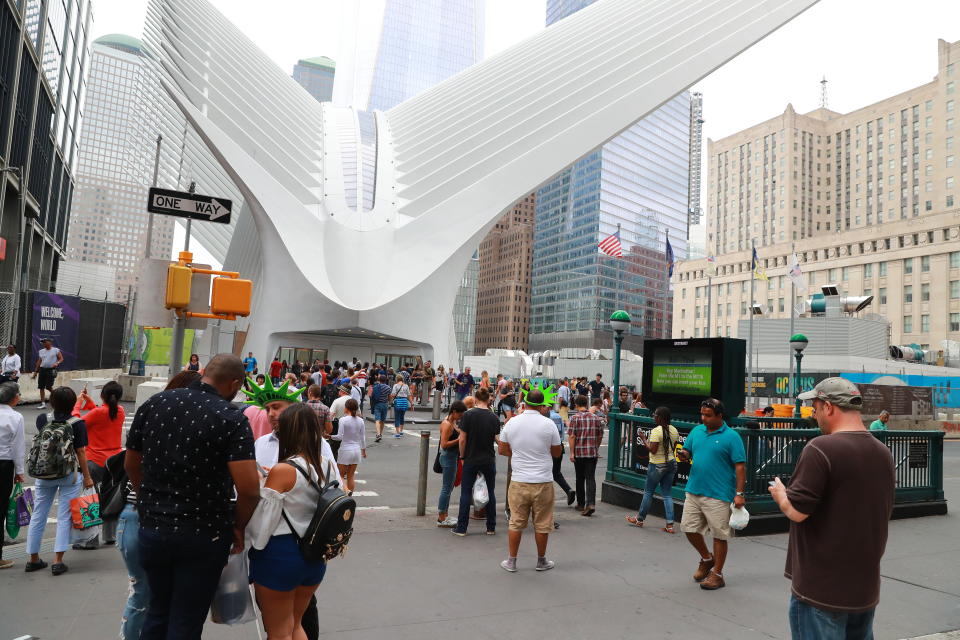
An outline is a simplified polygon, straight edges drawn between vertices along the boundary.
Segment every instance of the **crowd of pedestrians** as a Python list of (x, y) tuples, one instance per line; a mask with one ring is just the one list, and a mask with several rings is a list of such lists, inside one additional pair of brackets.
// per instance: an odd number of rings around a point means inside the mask
[[(436, 525), (464, 538), (471, 519), (482, 519), (486, 535), (497, 535), (499, 494), (505, 505), (508, 554), (499, 567), (517, 573), (523, 533), (532, 522), (538, 572), (557, 566), (547, 555), (549, 535), (557, 528), (555, 483), (568, 503), (588, 518), (596, 512), (596, 470), (614, 401), (600, 374), (593, 379), (561, 380), (555, 390), (482, 372), (477, 380), (468, 368), (457, 374), (429, 362), (392, 369), (380, 364), (272, 361), (265, 376), (251, 352), (246, 359), (224, 354), (186, 368), (137, 410), (124, 449), (120, 440), (124, 418), (121, 386), (108, 382), (95, 400), (85, 389), (78, 397), (69, 387), (48, 386), (50, 411), (37, 417), (37, 441), (49, 442), (42, 455), (27, 452), (18, 383), (0, 380), (0, 498), (11, 494), (14, 483), (33, 476), (35, 503), (27, 537), (27, 573), (49, 568), (55, 577), (68, 571), (64, 553), (116, 542), (129, 574), (130, 590), (120, 623), (122, 638), (199, 638), (228, 556), (248, 553), (249, 577), (268, 638), (318, 638), (320, 629), (316, 593), (326, 573), (327, 561), (306, 558), (301, 544), (320, 504), (322, 487), (336, 481), (349, 497), (355, 489), (357, 469), (368, 455), (362, 404), (366, 399), (375, 422), (375, 443), (381, 442), (390, 407), (394, 410), (394, 438), (402, 438), (406, 412), (451, 386), (456, 395), (439, 426), (437, 466), (442, 474)], [(869, 434), (860, 417), (862, 401), (854, 384), (832, 377), (800, 397), (812, 401), (823, 434), (806, 445), (789, 486), (775, 479), (769, 492), (792, 524), (785, 574), (793, 582), (789, 618), (794, 638), (868, 638), (879, 595), (879, 565), (892, 506), (894, 481), (889, 449)], [(646, 487), (638, 512), (625, 518), (632, 527), (645, 527), (656, 490), (664, 497), (665, 533), (675, 534), (673, 487), (679, 463), (693, 461), (686, 483), (680, 528), (699, 558), (692, 578), (706, 591), (724, 588), (731, 511), (745, 506), (746, 458), (742, 437), (730, 427), (723, 402), (709, 397), (700, 404), (700, 423), (682, 439), (666, 406), (653, 410), (654, 429), (639, 438), (649, 455)], [(95, 538), (76, 543), (69, 502), (95, 486), (106, 496), (116, 485), (119, 506)], [(52, 564), (40, 557), (40, 544), (54, 501), (57, 505)], [(640, 394), (617, 393), (616, 411), (646, 407)], [(11, 346), (3, 367), (5, 376), (21, 375)], [(507, 458), (507, 483), (498, 489), (497, 455)], [(572, 488), (561, 471), (568, 454), (576, 477)], [(486, 488), (485, 504), (474, 504), (477, 483)], [(48, 354), (37, 362), (56, 369), (57, 356)], [(460, 489), (455, 518), (449, 512), (457, 485)], [(235, 402), (241, 392), (249, 398), (245, 409)], [(0, 570), (13, 566), (0, 555)]]

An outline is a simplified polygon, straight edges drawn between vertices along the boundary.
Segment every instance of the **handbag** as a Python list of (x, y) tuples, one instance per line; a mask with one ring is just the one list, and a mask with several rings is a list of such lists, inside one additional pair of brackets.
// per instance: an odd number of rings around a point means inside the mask
[(457, 471), (454, 483), (455, 488), (460, 486), (462, 482), (463, 459), (458, 459)]
[(437, 450), (433, 466), (433, 470), (435, 473), (442, 474), (443, 472), (443, 468), (440, 462), (441, 450), (439, 441), (438, 443)]
[(247, 563), (247, 553), (230, 554), (224, 568), (210, 607), (211, 621), (217, 624), (236, 625), (247, 623), (256, 620), (256, 612), (250, 592)]
[(19, 523), (18, 510), (19, 499), (23, 494), (23, 490), (22, 483), (16, 483), (12, 494), (9, 499), (6, 512), (5, 527), (7, 534), (11, 539), (15, 539), (19, 534), (21, 526)]
[(100, 509), (99, 494), (93, 489), (86, 489), (81, 496), (73, 498), (70, 502), (71, 517), (74, 529), (86, 529), (103, 524), (100, 514)]

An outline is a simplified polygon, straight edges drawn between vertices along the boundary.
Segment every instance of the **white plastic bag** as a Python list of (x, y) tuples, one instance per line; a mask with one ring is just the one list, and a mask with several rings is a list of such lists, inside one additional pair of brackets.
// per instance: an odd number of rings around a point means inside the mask
[(480, 474), (475, 482), (472, 495), (474, 507), (477, 510), (483, 509), (489, 501), (489, 496), (486, 485), (485, 477), (481, 474)]
[(740, 508), (738, 508), (731, 504), (731, 513), (729, 521), (729, 526), (735, 530), (743, 530), (749, 522), (750, 515), (745, 506)]
[(219, 624), (234, 625), (244, 624), (256, 620), (256, 613), (250, 592), (247, 562), (247, 552), (236, 554), (230, 554), (227, 563), (223, 569), (219, 583), (210, 608), (212, 622)]

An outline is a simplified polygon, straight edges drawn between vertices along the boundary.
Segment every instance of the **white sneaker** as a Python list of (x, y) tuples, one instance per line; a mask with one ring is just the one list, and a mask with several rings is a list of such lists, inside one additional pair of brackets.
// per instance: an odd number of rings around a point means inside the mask
[(46, 408), (44, 403), (41, 402), (38, 406), (37, 408), (41, 410)]
[(437, 527), (444, 528), (451, 528), (455, 527), (457, 523), (457, 519), (448, 516), (442, 521), (437, 521)]

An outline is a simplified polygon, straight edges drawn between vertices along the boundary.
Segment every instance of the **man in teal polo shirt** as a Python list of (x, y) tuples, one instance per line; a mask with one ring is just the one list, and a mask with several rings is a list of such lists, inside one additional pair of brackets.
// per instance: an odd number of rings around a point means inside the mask
[[(728, 541), (732, 534), (729, 524), (731, 502), (738, 508), (744, 507), (745, 465), (746, 456), (741, 436), (726, 425), (724, 407), (718, 399), (707, 399), (701, 403), (700, 415), (702, 423), (693, 429), (685, 441), (679, 458), (693, 461), (687, 483), (681, 526), (689, 541), (700, 554), (701, 559), (694, 578), (704, 590), (714, 590), (725, 586), (722, 572), (727, 553)], [(709, 529), (713, 538), (713, 555), (707, 548), (704, 535)]]

